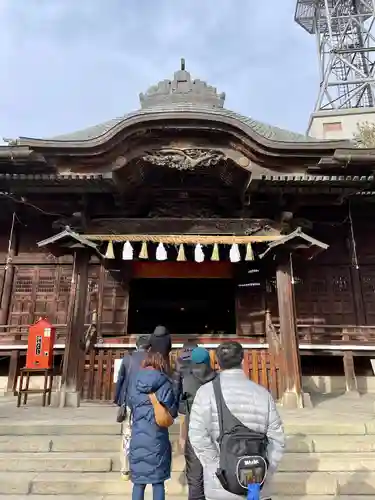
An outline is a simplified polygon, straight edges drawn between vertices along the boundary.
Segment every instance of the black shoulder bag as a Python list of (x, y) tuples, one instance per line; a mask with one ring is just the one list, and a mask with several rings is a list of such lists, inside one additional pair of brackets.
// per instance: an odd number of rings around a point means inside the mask
[(223, 488), (227, 491), (236, 495), (247, 496), (248, 485), (256, 483), (262, 486), (265, 480), (268, 466), (267, 453), (267, 446), (268, 442), (266, 434), (255, 432), (247, 427), (231, 413), (224, 400), (221, 387), (220, 375), (213, 380), (214, 392), (217, 406), (219, 425), (219, 434), (218, 441), (220, 452), (219, 467), (216, 472), (216, 474)]

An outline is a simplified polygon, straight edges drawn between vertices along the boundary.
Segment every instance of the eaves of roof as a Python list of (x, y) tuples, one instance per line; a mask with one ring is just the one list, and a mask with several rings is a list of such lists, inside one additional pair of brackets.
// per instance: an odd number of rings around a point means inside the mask
[(54, 182), (58, 183), (67, 182), (84, 182), (91, 181), (110, 184), (113, 183), (112, 178), (107, 177), (100, 174), (60, 174), (56, 173), (50, 174), (26, 174), (22, 173), (18, 174), (12, 173), (0, 173), (0, 180), (23, 181), (48, 182)]
[(157, 106), (152, 108), (142, 109), (124, 116), (84, 130), (48, 139), (38, 139), (22, 137), (15, 142), (16, 146), (36, 148), (88, 148), (98, 146), (110, 140), (117, 134), (126, 128), (144, 122), (154, 123), (167, 120), (195, 120), (228, 125), (238, 129), (266, 147), (286, 151), (295, 149), (320, 150), (335, 150), (337, 147), (351, 149), (352, 145), (349, 141), (335, 141), (317, 140), (307, 136), (289, 131), (260, 122), (229, 110), (212, 108), (183, 103), (170, 106)]
[[(114, 186), (115, 184), (112, 177), (105, 176), (97, 174), (21, 174), (0, 173), (0, 181), (6, 181), (22, 183), (24, 182), (29, 183), (66, 186), (94, 184), (98, 186)], [(256, 183), (277, 184), (327, 184), (357, 184), (372, 183), (375, 179), (375, 175), (306, 175), (286, 174), (284, 175), (261, 175), (258, 177), (254, 177), (252, 182)]]
[(289, 174), (285, 175), (277, 175), (279, 176), (268, 175), (262, 176), (255, 180), (270, 183), (308, 183), (312, 184), (327, 183), (368, 183), (374, 181), (374, 175), (361, 176), (351, 175), (298, 175)]

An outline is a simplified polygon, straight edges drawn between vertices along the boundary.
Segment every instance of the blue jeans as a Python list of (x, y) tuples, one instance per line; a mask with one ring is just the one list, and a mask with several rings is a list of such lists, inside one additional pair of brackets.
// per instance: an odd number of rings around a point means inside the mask
[[(165, 500), (165, 492), (164, 483), (158, 483), (152, 485), (153, 491), (153, 500)], [(132, 500), (144, 500), (144, 497), (146, 485), (142, 484), (133, 484), (132, 496)]]

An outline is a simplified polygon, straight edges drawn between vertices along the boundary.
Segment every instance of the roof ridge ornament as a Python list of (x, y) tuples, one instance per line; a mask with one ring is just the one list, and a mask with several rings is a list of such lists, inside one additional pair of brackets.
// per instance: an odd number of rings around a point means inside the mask
[(139, 94), (141, 108), (146, 109), (158, 106), (171, 106), (181, 104), (195, 105), (199, 107), (218, 108), (223, 108), (225, 100), (225, 93), (218, 93), (216, 88), (199, 79), (192, 80), (191, 75), (186, 69), (185, 59), (181, 57), (180, 64), (180, 69), (174, 73), (174, 80), (163, 80), (152, 86), (144, 93)]

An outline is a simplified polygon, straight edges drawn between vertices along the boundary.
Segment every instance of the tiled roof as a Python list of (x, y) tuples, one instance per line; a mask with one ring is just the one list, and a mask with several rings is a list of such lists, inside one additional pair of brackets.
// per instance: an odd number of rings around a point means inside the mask
[(113, 119), (98, 125), (93, 126), (83, 130), (46, 139), (47, 140), (70, 142), (73, 141), (88, 141), (99, 137), (110, 131), (114, 127), (122, 123), (126, 126), (126, 121), (135, 117), (145, 117), (169, 112), (180, 113), (185, 115), (190, 112), (200, 112), (205, 114), (209, 120), (210, 115), (216, 117), (216, 119), (221, 117), (234, 119), (241, 123), (250, 127), (253, 132), (267, 139), (280, 142), (321, 142), (308, 136), (286, 130), (273, 126), (264, 123), (242, 115), (224, 108), (219, 109), (206, 106), (187, 103), (177, 103), (170, 105), (162, 105), (149, 108), (141, 109), (118, 118)]

